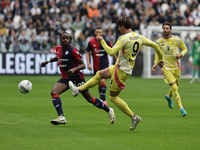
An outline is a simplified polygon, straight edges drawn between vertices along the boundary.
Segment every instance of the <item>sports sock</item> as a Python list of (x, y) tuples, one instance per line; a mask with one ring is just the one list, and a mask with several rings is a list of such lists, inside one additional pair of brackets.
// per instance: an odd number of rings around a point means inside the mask
[(179, 107), (179, 108), (182, 107), (182, 104), (180, 96), (178, 92), (178, 88), (177, 84), (173, 84), (171, 87), (172, 91), (172, 94), (175, 101)]
[(86, 90), (90, 88), (91, 87), (95, 86), (96, 85), (100, 82), (101, 78), (100, 79), (99, 71), (97, 71), (96, 75), (88, 81), (83, 85), (77, 88), (81, 91)]
[(99, 90), (100, 98), (101, 100), (106, 101), (106, 83), (101, 83), (99, 86)]
[(114, 103), (118, 108), (126, 114), (132, 119), (134, 117), (134, 113), (131, 111), (126, 102), (119, 98), (118, 96), (116, 97), (109, 96), (110, 101)]
[(55, 108), (57, 112), (58, 116), (64, 116), (62, 108), (62, 103), (60, 98), (58, 94), (53, 94), (51, 95), (52, 97), (52, 101)]
[(97, 107), (106, 111), (107, 112), (110, 110), (102, 101), (97, 98), (93, 97), (92, 104)]
[(195, 79), (196, 71), (196, 69), (193, 69), (193, 73), (192, 78)]
[(172, 92), (171, 87), (170, 87), (168, 95), (171, 99), (172, 96)]

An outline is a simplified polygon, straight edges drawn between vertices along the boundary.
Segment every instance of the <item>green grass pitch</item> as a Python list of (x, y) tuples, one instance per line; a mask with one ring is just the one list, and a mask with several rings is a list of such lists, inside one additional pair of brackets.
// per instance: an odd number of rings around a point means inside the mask
[[(183, 105), (188, 114), (186, 117), (182, 117), (178, 107), (173, 99), (174, 109), (168, 108), (167, 101), (163, 98), (168, 92), (169, 86), (161, 79), (147, 79), (132, 77), (127, 80), (125, 89), (121, 92), (120, 97), (127, 102), (130, 108), (138, 115), (143, 118), (134, 131), (128, 131), (132, 121), (124, 114), (112, 103), (108, 99), (108, 105), (115, 109), (116, 120), (115, 124), (111, 125), (107, 113), (97, 108), (90, 104), (80, 95), (74, 99), (70, 90), (62, 94), (61, 97), (64, 113), (68, 123), (64, 125), (55, 126), (50, 123), (50, 120), (57, 118), (57, 114), (53, 106), (51, 99), (50, 92), (53, 86), (60, 76), (7, 76), (1, 75), (0, 78), (0, 141), (0, 150), (87, 150), (170, 150), (199, 150), (200, 148), (200, 97), (200, 83), (189, 84), (189, 79), (181, 79), (179, 91)], [(32, 91), (27, 94), (21, 94), (18, 89), (18, 84), (22, 79), (27, 79), (31, 81), (33, 85)], [(94, 97), (99, 97), (97, 86), (89, 90)], [(109, 98), (109, 92), (107, 87), (106, 97)], [(87, 81), (91, 76), (86, 76)], [(109, 85), (109, 79), (106, 84)]]

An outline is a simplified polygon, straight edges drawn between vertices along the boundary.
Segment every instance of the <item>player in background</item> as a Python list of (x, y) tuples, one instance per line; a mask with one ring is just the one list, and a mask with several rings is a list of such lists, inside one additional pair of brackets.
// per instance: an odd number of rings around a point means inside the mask
[(189, 62), (192, 63), (193, 63), (193, 68), (192, 81), (191, 79), (190, 83), (194, 83), (195, 79), (196, 72), (198, 69), (198, 81), (200, 84), (200, 34), (198, 34), (197, 37), (197, 39), (193, 44), (192, 50), (189, 58)]
[(121, 90), (125, 88), (125, 81), (131, 76), (133, 68), (135, 63), (136, 57), (139, 52), (142, 45), (153, 47), (158, 55), (160, 68), (161, 67), (162, 67), (164, 63), (162, 54), (158, 45), (152, 41), (148, 39), (143, 36), (136, 33), (131, 30), (132, 26), (132, 22), (130, 18), (125, 16), (123, 16), (117, 20), (117, 25), (119, 29), (119, 30), (122, 34), (118, 39), (116, 43), (112, 48), (107, 45), (102, 36), (97, 35), (96, 39), (100, 42), (103, 47), (110, 56), (114, 56), (117, 52), (118, 54), (118, 58), (115, 64), (116, 65), (113, 65), (108, 68), (98, 71), (97, 71), (96, 75), (84, 84), (83, 86), (77, 87), (72, 84), (70, 80), (69, 84), (70, 88), (72, 91), (72, 96), (76, 96), (81, 92), (90, 88), (98, 84), (101, 80), (102, 79), (107, 79), (107, 78), (111, 79), (110, 84), (110, 94), (109, 98), (111, 102), (112, 102), (123, 112), (129, 117), (131, 118), (132, 124), (130, 128), (130, 130), (134, 130), (139, 122), (141, 121), (141, 117), (137, 116), (128, 106), (126, 102), (119, 97)]
[[(63, 110), (62, 107), (62, 103), (59, 95), (68, 90), (69, 88), (68, 82), (71, 80), (76, 86), (79, 86), (85, 83), (84, 75), (83, 74), (80, 70), (85, 69), (85, 65), (82, 59), (81, 55), (76, 48), (69, 44), (71, 43), (72, 38), (70, 34), (66, 32), (63, 32), (60, 36), (61, 45), (56, 47), (56, 52), (57, 56), (41, 63), (41, 67), (45, 67), (48, 63), (58, 61), (58, 63), (60, 70), (62, 78), (56, 82), (51, 92), (52, 101), (59, 117), (55, 119), (50, 122), (55, 125), (64, 124), (67, 122), (64, 116)], [(111, 123), (114, 123), (115, 119), (114, 109), (110, 108), (109, 108), (100, 100), (91, 96), (89, 90), (85, 90), (81, 93), (87, 101), (95, 106), (108, 112), (110, 119)]]
[[(97, 71), (102, 70), (108, 67), (109, 67), (109, 61), (107, 52), (103, 49), (102, 45), (97, 41), (96, 37), (93, 37), (88, 43), (88, 45), (86, 49), (86, 59), (89, 71), (90, 70), (94, 70), (94, 75), (95, 75)], [(104, 104), (108, 105), (106, 99), (106, 79), (101, 79), (101, 80), (98, 84), (98, 88), (100, 96), (100, 98), (104, 103)], [(102, 28), (101, 27), (97, 27), (95, 30), (95, 35), (103, 36), (104, 33)], [(112, 46), (111, 42), (104, 38), (104, 39), (108, 46), (112, 47)], [(92, 66), (90, 62), (90, 52), (92, 53), (93, 67)], [(117, 56), (115, 55), (114, 54), (113, 58), (116, 62), (117, 59)]]
[[(165, 96), (165, 97), (168, 102), (168, 106), (173, 109), (172, 96), (180, 109), (182, 116), (188, 115), (187, 114), (187, 113), (183, 107), (182, 105), (181, 98), (178, 92), (178, 87), (180, 83), (181, 70), (180, 65), (180, 58), (184, 56), (187, 52), (188, 51), (187, 48), (183, 42), (180, 38), (180, 37), (172, 35), (171, 33), (172, 29), (172, 27), (171, 23), (167, 22), (166, 22), (162, 24), (163, 32), (163, 37), (159, 38), (156, 42), (159, 46), (163, 54), (164, 58), (164, 62), (165, 64), (163, 68), (161, 69), (164, 76), (164, 82), (170, 85), (169, 93), (166, 95)], [(156, 70), (156, 66), (158, 62), (158, 57), (156, 53), (155, 57), (154, 64), (152, 67), (152, 71), (154, 71)], [(180, 54), (179, 51), (179, 46), (182, 50), (182, 52)]]

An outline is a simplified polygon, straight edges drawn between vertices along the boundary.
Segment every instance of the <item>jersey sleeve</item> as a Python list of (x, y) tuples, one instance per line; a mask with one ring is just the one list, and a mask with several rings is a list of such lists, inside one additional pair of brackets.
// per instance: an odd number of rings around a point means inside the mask
[(143, 41), (143, 45), (144, 45), (154, 48), (155, 51), (157, 56), (156, 56), (158, 60), (157, 59), (157, 63), (159, 61), (163, 61), (163, 55), (158, 44), (148, 39), (143, 36), (142, 35)]
[(178, 37), (179, 46), (182, 50), (181, 54), (182, 54), (183, 57), (187, 52), (188, 51), (186, 46), (183, 41), (179, 38)]
[(123, 48), (124, 44), (122, 39), (121, 41), (121, 37), (120, 40), (119, 38), (117, 42), (112, 48), (107, 45), (105, 41), (106, 40), (103, 40), (100, 42), (104, 49), (110, 56), (114, 56), (119, 50)]
[(82, 56), (78, 51), (77, 49), (73, 49), (72, 54), (73, 57), (77, 60), (81, 58), (82, 58)]

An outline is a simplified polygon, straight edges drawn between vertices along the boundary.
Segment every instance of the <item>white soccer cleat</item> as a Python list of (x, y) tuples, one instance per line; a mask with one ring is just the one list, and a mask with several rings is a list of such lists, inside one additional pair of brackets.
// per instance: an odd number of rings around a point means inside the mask
[(79, 91), (78, 87), (74, 85), (72, 81), (68, 81), (70, 82), (68, 83), (71, 90), (72, 90), (72, 94), (74, 97), (78, 96), (79, 92)]
[(108, 113), (110, 118), (111, 125), (112, 123), (113, 125), (116, 119), (114, 112), (114, 109), (112, 108), (111, 107)]
[(130, 128), (131, 131), (135, 129), (136, 128), (138, 123), (141, 121), (141, 117), (140, 117), (136, 115), (137, 116), (135, 116), (131, 119), (132, 123), (131, 127)]
[(67, 121), (64, 116), (59, 116), (59, 117), (53, 120), (51, 120), (51, 122), (53, 125), (66, 124)]

